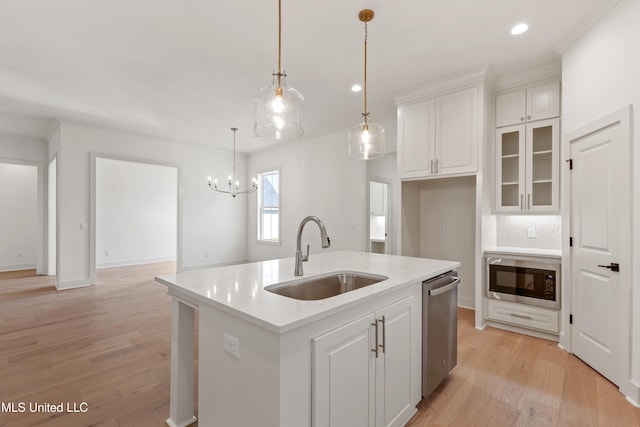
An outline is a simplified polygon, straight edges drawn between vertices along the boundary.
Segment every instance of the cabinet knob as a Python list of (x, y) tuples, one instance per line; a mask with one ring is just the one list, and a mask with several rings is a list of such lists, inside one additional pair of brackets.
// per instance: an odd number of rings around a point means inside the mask
[(529, 121), (531, 119), (531, 115), (528, 115), (527, 118)]
[(523, 121), (524, 121), (524, 117), (521, 117), (520, 120)]

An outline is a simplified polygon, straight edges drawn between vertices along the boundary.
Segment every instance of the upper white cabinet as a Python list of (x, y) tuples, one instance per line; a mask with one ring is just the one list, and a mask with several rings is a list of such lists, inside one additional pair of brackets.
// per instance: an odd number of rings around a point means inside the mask
[(496, 96), (496, 127), (502, 127), (507, 126), (551, 118), (558, 117), (560, 113), (560, 82), (554, 82)]
[(410, 179), (478, 172), (479, 120), (479, 86), (473, 86), (468, 88), (432, 97), (415, 103), (399, 105), (398, 110), (398, 167), (400, 179)]
[(559, 119), (550, 119), (514, 126), (498, 128), (496, 132), (496, 212), (524, 213), (531, 212), (555, 212), (559, 210)]
[(313, 426), (352, 426), (391, 427), (404, 425), (415, 411), (411, 396), (412, 376), (420, 374), (412, 371), (412, 348), (419, 344), (412, 339), (412, 331), (420, 322), (416, 300), (413, 295), (350, 322), (312, 340), (313, 346), (313, 412)]

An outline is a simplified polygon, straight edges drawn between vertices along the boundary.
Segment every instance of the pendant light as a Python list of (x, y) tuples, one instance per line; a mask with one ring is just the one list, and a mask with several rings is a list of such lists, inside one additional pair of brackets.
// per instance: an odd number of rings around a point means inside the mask
[(281, 67), (281, 29), (282, 25), (281, 10), (281, 0), (278, 0), (278, 46), (277, 69), (272, 73), (273, 79), (272, 83), (259, 91), (254, 101), (255, 110), (254, 131), (256, 135), (267, 138), (273, 138), (277, 139), (302, 136), (304, 132), (303, 125), (303, 103), (304, 99), (301, 93), (286, 83), (287, 74)]
[(228, 185), (229, 189), (225, 190), (218, 188), (217, 180), (212, 181), (212, 177), (208, 177), (208, 185), (211, 190), (222, 193), (231, 194), (234, 199), (238, 194), (251, 193), (257, 191), (258, 187), (256, 178), (252, 178), (252, 185), (249, 189), (242, 191), (239, 190), (239, 181), (236, 180), (236, 169), (235, 165), (236, 151), (236, 134), (237, 128), (234, 127), (230, 129), (233, 131), (233, 174), (228, 176)]
[(373, 19), (374, 11), (366, 9), (359, 12), (359, 20), (364, 22), (365, 37), (364, 38), (364, 83), (363, 81), (364, 99), (363, 122), (354, 126), (349, 130), (348, 139), (349, 156), (357, 159), (366, 160), (378, 158), (384, 156), (385, 152), (384, 130), (382, 126), (369, 121), (370, 114), (367, 109), (367, 23)]

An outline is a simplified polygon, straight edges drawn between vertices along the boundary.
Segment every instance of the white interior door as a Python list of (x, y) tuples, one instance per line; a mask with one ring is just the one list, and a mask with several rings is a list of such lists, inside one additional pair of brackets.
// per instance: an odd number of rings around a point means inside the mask
[[(575, 354), (614, 383), (619, 386), (623, 368), (621, 347), (625, 339), (624, 329), (625, 280), (628, 280), (631, 267), (628, 257), (630, 250), (630, 166), (628, 130), (618, 121), (590, 129), (586, 128), (583, 134), (569, 139), (573, 168), (571, 174), (571, 234), (573, 241), (571, 256), (572, 298), (572, 349)], [(615, 265), (619, 266), (620, 271), (615, 271)]]

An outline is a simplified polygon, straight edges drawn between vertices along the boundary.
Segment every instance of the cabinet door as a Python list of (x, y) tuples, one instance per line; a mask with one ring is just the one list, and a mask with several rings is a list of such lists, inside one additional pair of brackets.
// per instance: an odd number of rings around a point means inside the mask
[(433, 147), (435, 136), (435, 100), (431, 99), (419, 103), (398, 107), (398, 171), (401, 178), (417, 178), (432, 175), (433, 171)]
[(411, 353), (412, 345), (420, 345), (411, 341), (412, 329), (419, 321), (412, 322), (412, 317), (417, 315), (414, 305), (414, 297), (407, 297), (376, 312), (376, 320), (384, 326), (379, 328), (379, 340), (382, 346), (376, 365), (376, 426), (381, 427), (401, 426), (407, 421), (415, 409), (411, 399), (411, 382), (412, 376), (419, 376), (421, 372), (412, 372)]
[(312, 372), (312, 415), (314, 427), (371, 427), (375, 425), (375, 354), (372, 350), (375, 343), (374, 330), (375, 318), (372, 314), (358, 319), (312, 340), (313, 365)]
[(527, 143), (526, 186), (526, 210), (533, 212), (550, 212), (559, 210), (559, 119), (551, 119), (527, 124), (527, 134), (526, 139)]
[(527, 121), (533, 121), (551, 118), (559, 116), (560, 108), (560, 104), (559, 100), (560, 96), (560, 85), (558, 81), (553, 83), (547, 84), (527, 89), (526, 101), (527, 103)]
[(526, 116), (526, 90), (521, 90), (501, 95), (496, 96), (496, 127), (500, 127), (524, 123)]
[(525, 202), (524, 198), (526, 173), (525, 168), (526, 163), (525, 158), (526, 154), (525, 139), (525, 125), (519, 125), (497, 129), (496, 134), (496, 212), (522, 212), (525, 208)]
[(477, 166), (479, 135), (479, 117), (478, 88), (474, 87), (436, 98), (436, 126), (435, 159), (434, 172), (439, 175), (477, 172)]

